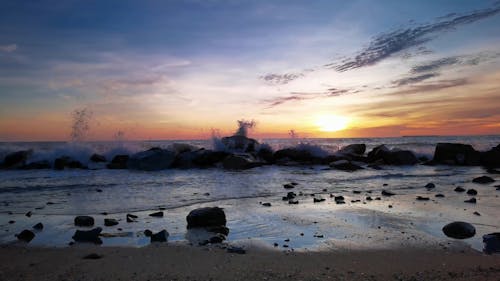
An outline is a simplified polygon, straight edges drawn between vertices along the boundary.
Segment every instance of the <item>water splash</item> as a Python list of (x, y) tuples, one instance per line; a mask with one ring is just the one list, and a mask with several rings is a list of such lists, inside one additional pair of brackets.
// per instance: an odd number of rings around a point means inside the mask
[(75, 109), (72, 113), (72, 118), (73, 120), (71, 128), (71, 133), (70, 137), (72, 142), (81, 142), (85, 140), (90, 129), (90, 122), (92, 118), (93, 113), (87, 107), (82, 109)]
[(238, 128), (236, 132), (235, 131), (235, 136), (243, 136), (247, 137), (248, 133), (248, 131), (256, 126), (256, 121), (253, 120), (253, 119), (249, 121), (249, 120), (242, 119), (237, 121), (238, 125)]

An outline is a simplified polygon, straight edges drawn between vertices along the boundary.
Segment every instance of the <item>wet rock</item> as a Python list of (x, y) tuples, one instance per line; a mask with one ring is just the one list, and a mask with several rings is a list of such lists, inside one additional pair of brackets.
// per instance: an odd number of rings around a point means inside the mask
[(231, 246), (227, 248), (227, 252), (229, 253), (242, 254), (246, 254), (246, 250), (243, 248), (241, 247)]
[(104, 225), (107, 226), (112, 226), (117, 225), (120, 223), (115, 219), (109, 218), (105, 218), (104, 221)]
[(480, 157), (481, 165), (488, 167), (500, 167), (500, 143), (499, 145), (486, 152), (482, 152)]
[(174, 161), (176, 156), (174, 152), (165, 149), (157, 148), (151, 148), (149, 150), (137, 153), (133, 155), (128, 159), (127, 166), (130, 169), (149, 171), (155, 171), (167, 169), (171, 167)]
[(34, 239), (35, 235), (32, 231), (28, 230), (24, 230), (18, 234), (16, 234), (17, 239), (21, 241), (28, 242), (28, 243), (32, 240)]
[(317, 203), (325, 201), (325, 199), (321, 197), (314, 197), (313, 200), (314, 203)]
[(24, 215), (27, 217), (31, 217), (32, 216), (32, 212), (30, 211), (29, 211)]
[(380, 145), (372, 149), (368, 154), (367, 160), (371, 163), (377, 162), (381, 162), (390, 165), (413, 165), (418, 163), (418, 159), (412, 151), (406, 150), (400, 150), (396, 149), (390, 150), (384, 145)]
[(474, 189), (469, 189), (468, 191), (467, 189), (467, 194), (470, 195), (476, 195), (479, 193)]
[(286, 189), (291, 189), (295, 188), (295, 185), (291, 184), (285, 184), (282, 186)]
[(93, 260), (100, 259), (104, 256), (94, 253), (90, 253), (92, 254), (89, 254), (83, 257), (83, 259), (88, 259)]
[(375, 147), (369, 152), (368, 153), (368, 160), (371, 164), (372, 163), (379, 160), (383, 160), (383, 155), (388, 152), (389, 152), (389, 149), (384, 145), (380, 145)]
[(480, 165), (480, 153), (477, 151), (470, 145), (455, 143), (438, 143), (436, 146), (434, 155), (433, 162), (441, 164), (454, 165)]
[(227, 150), (238, 152), (255, 152), (259, 144), (255, 139), (252, 139), (244, 136), (238, 135), (233, 135), (235, 136), (225, 137), (220, 140)]
[(72, 237), (74, 241), (79, 242), (89, 242), (97, 244), (102, 244), (102, 240), (99, 237), (100, 233), (102, 232), (102, 228), (98, 227), (91, 230), (85, 231), (80, 230), (76, 230), (75, 234)]
[(483, 241), (484, 245), (483, 252), (487, 254), (500, 253), (500, 232), (494, 232), (496, 233), (492, 233), (484, 235), (483, 236)]
[(261, 206), (270, 207), (271, 207), (271, 203), (266, 202), (261, 204), (263, 205)]
[(218, 163), (223, 161), (229, 154), (229, 153), (222, 151), (202, 150), (197, 152), (196, 151), (196, 155), (192, 161), (196, 166), (204, 168), (207, 167), (212, 167)]
[(270, 164), (274, 164), (275, 162), (274, 155), (274, 151), (269, 147), (260, 146), (259, 150), (257, 152), (257, 156), (260, 160), (261, 159)]
[(464, 239), (469, 238), (474, 236), (476, 232), (475, 228), (472, 224), (465, 222), (457, 221), (446, 225), (442, 228), (443, 233), (447, 236), (452, 238), (459, 239)]
[(286, 148), (277, 151), (274, 153), (274, 157), (277, 161), (280, 160), (288, 159), (290, 161), (295, 161), (301, 163), (310, 163), (315, 161), (317, 159), (308, 151), (303, 149), (293, 148)]
[(364, 169), (364, 168), (351, 162), (347, 160), (337, 160), (339, 161), (332, 162), (328, 165), (331, 167), (339, 170), (346, 171), (350, 171), (350, 172), (362, 169)]
[(290, 199), (288, 202), (288, 204), (299, 204), (299, 201), (296, 199)]
[(94, 224), (94, 218), (90, 216), (77, 216), (76, 218), (75, 216), (74, 222), (75, 226), (88, 227), (93, 226)]
[(150, 242), (167, 242), (167, 237), (168, 239), (169, 233), (165, 230), (163, 230), (157, 233), (151, 234), (150, 238)]
[(129, 155), (117, 155), (115, 156), (114, 156), (111, 162), (107, 166), (108, 169), (127, 169), (127, 163), (129, 159)]
[(56, 170), (62, 170), (66, 168), (75, 169), (85, 169), (86, 167), (80, 162), (68, 156), (61, 156), (63, 157), (55, 158), (53, 168)]
[(105, 156), (97, 154), (92, 154), (91, 158), (90, 156), (90, 161), (97, 163), (101, 162), (105, 162), (107, 161), (105, 157)]
[(225, 240), (225, 236), (221, 235), (217, 235), (212, 237), (207, 241), (211, 244), (216, 244), (221, 243)]
[(465, 190), (465, 189), (459, 186), (460, 187), (457, 187), (453, 190), (456, 192), (464, 192)]
[(481, 216), (482, 215), (478, 212), (476, 211), (472, 213), (477, 216)]
[(44, 226), (41, 222), (36, 224), (33, 226), (33, 229), (37, 230), (41, 230), (45, 227)]
[(417, 196), (416, 200), (419, 201), (428, 201), (431, 199), (429, 197)]
[(390, 191), (384, 190), (382, 190), (381, 194), (384, 196), (392, 196), (396, 195), (396, 194)]
[(144, 235), (147, 237), (149, 237), (153, 234), (151, 230), (147, 229), (144, 231)]
[(205, 227), (204, 229), (209, 232), (213, 233), (217, 233), (222, 234), (225, 236), (227, 236), (229, 233), (229, 228), (226, 228), (228, 227), (221, 225), (217, 225), (219, 226), (215, 226)]
[(13, 220), (9, 220), (8, 223), (10, 224), (14, 224), (16, 222)]
[(368, 196), (365, 198), (365, 200), (370, 201), (374, 200), (371, 198), (373, 197)]
[(430, 189), (431, 189), (435, 188), (435, 184), (433, 183), (429, 183), (425, 185), (425, 188)]
[(486, 176), (480, 176), (482, 177), (477, 177), (473, 179), (473, 181), (474, 183), (485, 184), (491, 183), (495, 181), (493, 178)]
[(345, 154), (349, 154), (362, 155), (365, 153), (366, 149), (366, 145), (364, 144), (350, 144), (352, 145), (348, 145), (339, 150), (339, 153)]
[(361, 192), (362, 191), (354, 190), (351, 192), (354, 194), (360, 194)]
[(439, 198), (443, 198), (446, 196), (443, 194), (436, 194), (435, 197)]
[(282, 198), (284, 200), (282, 201), (286, 201), (294, 198), (297, 196), (296, 193), (292, 192), (288, 192), (287, 195)]
[(474, 198), (471, 198), (467, 200), (463, 201), (466, 203), (471, 203), (476, 204), (477, 201), (476, 198), (472, 197)]
[(157, 212), (149, 214), (149, 216), (154, 217), (163, 217), (164, 215), (165, 214), (161, 211), (160, 211), (158, 212)]
[(222, 208), (216, 207), (207, 207), (203, 208), (196, 209), (191, 211), (186, 218), (187, 220), (187, 228), (199, 227), (222, 226), (226, 226), (226, 219), (225, 214)]
[(33, 152), (32, 150), (22, 150), (24, 151), (19, 151), (11, 153), (6, 155), (4, 159), (3, 166), (6, 168), (19, 168), (25, 165), (28, 158)]
[(228, 156), (223, 160), (223, 165), (224, 169), (233, 170), (240, 170), (249, 169), (260, 166), (264, 163), (259, 162), (250, 154), (233, 154)]
[(43, 169), (50, 169), (51, 167), (51, 165), (49, 161), (47, 160), (39, 160), (41, 161), (37, 161), (29, 163), (21, 167), (21, 168), (26, 170)]
[(126, 214), (126, 217), (129, 217), (133, 219), (137, 219), (138, 217), (138, 216), (131, 214)]
[(489, 168), (488, 170), (487, 168), (487, 173), (492, 174), (500, 174), (500, 170), (493, 169)]

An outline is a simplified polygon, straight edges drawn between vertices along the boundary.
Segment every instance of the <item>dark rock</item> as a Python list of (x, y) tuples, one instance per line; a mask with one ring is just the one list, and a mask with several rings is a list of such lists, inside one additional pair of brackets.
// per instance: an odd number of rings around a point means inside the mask
[(362, 155), (365, 153), (366, 149), (366, 145), (364, 144), (350, 144), (352, 145), (348, 145), (339, 150), (340, 153), (345, 154), (351, 154)]
[(13, 220), (9, 220), (8, 223), (10, 224), (14, 224), (16, 222)]
[(167, 242), (167, 237), (168, 239), (169, 234), (166, 230), (162, 230), (161, 232), (155, 233), (150, 236), (150, 242)]
[(222, 243), (225, 239), (226, 238), (222, 235), (218, 235), (211, 237), (208, 241), (209, 243), (214, 244)]
[(74, 224), (77, 226), (89, 227), (94, 225), (94, 218), (90, 216), (76, 216), (74, 220)]
[(149, 214), (149, 216), (154, 217), (163, 217), (164, 215), (165, 214), (161, 211), (160, 211), (158, 212), (157, 212)]
[(32, 229), (41, 230), (45, 227), (44, 226), (41, 222), (36, 224), (32, 227), (34, 228)]
[(226, 226), (226, 219), (225, 214), (222, 208), (216, 207), (204, 207), (206, 208), (201, 208), (193, 210), (188, 214), (187, 218), (187, 228), (199, 227), (222, 226)]
[(343, 201), (346, 199), (342, 196), (335, 196), (334, 199), (334, 201)]
[(138, 217), (138, 216), (131, 214), (126, 214), (126, 217), (129, 217), (133, 219), (137, 219)]
[(227, 152), (219, 151), (204, 150), (197, 152), (195, 157), (194, 157), (192, 161), (196, 166), (201, 167), (211, 167), (215, 165), (215, 164), (223, 161), (229, 154)]
[(260, 144), (254, 139), (248, 138), (244, 136), (236, 135), (228, 137), (226, 137), (222, 138), (221, 141), (224, 145), (227, 150), (238, 152), (255, 152), (257, 147)]
[(439, 198), (443, 198), (446, 196), (442, 194), (436, 194), (435, 197)]
[(90, 158), (90, 161), (98, 163), (99, 162), (105, 162), (107, 161), (105, 157), (105, 156), (97, 154), (93, 154)]
[(496, 233), (492, 233), (484, 235), (483, 236), (483, 241), (484, 245), (483, 252), (487, 254), (498, 253), (500, 253), (500, 232), (494, 232)]
[(151, 230), (147, 229), (144, 231), (144, 235), (147, 237), (149, 237), (153, 234)]
[(472, 182), (482, 184), (486, 184), (491, 183), (496, 181), (492, 178), (487, 176), (480, 176), (482, 177), (478, 177), (474, 178)]
[(433, 162), (441, 164), (454, 165), (480, 165), (480, 153), (474, 149), (471, 145), (468, 145), (456, 143), (438, 143), (436, 146), (434, 155)]
[(364, 168), (358, 165), (354, 164), (347, 160), (339, 160), (328, 164), (333, 168), (345, 171), (350, 171), (350, 172), (362, 169), (364, 169)]
[(493, 169), (489, 168), (491, 169), (487, 169), (487, 173), (492, 174), (500, 174), (500, 171), (495, 169)]
[(79, 242), (89, 242), (97, 244), (102, 244), (102, 240), (99, 237), (100, 233), (102, 232), (102, 228), (98, 227), (91, 230), (85, 231), (80, 230), (76, 230), (75, 234), (72, 237), (74, 241)]
[(480, 156), (481, 165), (488, 167), (500, 167), (500, 145), (499, 145), (486, 152), (482, 152)]
[(118, 155), (114, 156), (111, 162), (107, 166), (108, 169), (127, 169), (127, 163), (129, 159), (129, 156), (127, 155)]
[(435, 188), (435, 184), (433, 183), (429, 183), (425, 185), (425, 188), (430, 189), (431, 189)]
[(112, 226), (117, 225), (120, 223), (115, 219), (109, 218), (105, 218), (104, 221), (104, 225), (107, 226)]
[(390, 191), (384, 190), (382, 190), (381, 194), (384, 196), (392, 196), (396, 195), (396, 194)]
[(24, 215), (27, 217), (31, 217), (32, 216), (32, 212), (30, 211), (29, 211)]
[(17, 239), (25, 242), (29, 242), (34, 239), (35, 235), (32, 231), (28, 230), (24, 230), (18, 234), (16, 234)]
[(241, 247), (231, 246), (227, 248), (227, 252), (229, 253), (242, 254), (246, 254), (246, 250), (243, 248)]
[(290, 199), (288, 202), (288, 204), (299, 204), (299, 201), (295, 199)]
[(29, 163), (21, 167), (21, 168), (26, 170), (41, 169), (50, 169), (51, 167), (51, 165), (49, 161), (45, 160), (40, 160), (42, 161), (37, 161)]
[(396, 149), (390, 150), (384, 145), (380, 145), (372, 149), (368, 154), (367, 161), (371, 163), (376, 162), (382, 162), (389, 165), (413, 165), (418, 163), (418, 159), (412, 151), (406, 150), (400, 150)]
[(265, 202), (267, 203), (262, 203), (262, 206), (269, 207), (271, 207), (271, 203)]
[(384, 145), (380, 145), (375, 147), (369, 152), (368, 153), (368, 162), (372, 163), (379, 160), (383, 160), (383, 155), (388, 152), (389, 152), (389, 149)]
[(455, 188), (454, 191), (457, 192), (464, 192), (465, 190), (465, 189), (459, 186)]
[(137, 153), (133, 155), (128, 159), (127, 166), (130, 169), (150, 171), (155, 171), (167, 169), (171, 167), (174, 161), (176, 156), (174, 152), (167, 150), (159, 148), (151, 148), (149, 150)]
[(368, 201), (372, 201), (373, 199), (369, 196), (368, 195), (365, 199)]
[(444, 226), (442, 230), (445, 235), (452, 238), (459, 239), (464, 239), (469, 238), (474, 236), (476, 232), (475, 227), (469, 223), (457, 221), (458, 222), (453, 222)]
[(466, 203), (471, 203), (476, 204), (477, 201), (476, 198), (472, 197), (474, 198), (471, 198), (467, 200), (463, 201)]
[(292, 192), (288, 192), (287, 195), (282, 198), (283, 200), (284, 201), (295, 198), (297, 196), (296, 193)]
[(474, 189), (469, 189), (468, 191), (467, 189), (467, 194), (470, 195), (476, 195), (479, 193)]
[(482, 215), (478, 212), (476, 211), (472, 213), (477, 216), (481, 216)]
[(94, 253), (90, 253), (92, 254), (89, 254), (83, 257), (83, 259), (89, 259), (93, 260), (100, 259), (104, 256)]
[(417, 199), (419, 201), (428, 201), (431, 199), (429, 197), (417, 196), (416, 200)]
[(284, 148), (286, 149), (279, 150), (274, 153), (274, 157), (276, 160), (285, 159), (285, 158), (294, 161), (301, 163), (308, 162), (312, 162), (316, 159), (315, 158), (309, 151), (301, 149), (295, 148)]
[(313, 197), (313, 202), (316, 203), (322, 202), (326, 200), (325, 199), (321, 197), (315, 197), (314, 199)]
[(295, 188), (295, 185), (291, 184), (285, 184), (282, 186), (286, 189), (291, 189)]
[(354, 194), (360, 194), (361, 192), (362, 191), (354, 190), (351, 192)]
[(261, 146), (258, 151), (257, 153), (257, 157), (261, 159), (270, 164), (274, 164), (275, 162), (274, 155), (274, 151), (269, 147), (265, 147)]
[(77, 169), (85, 169), (86, 167), (80, 162), (71, 158), (72, 157), (66, 156), (61, 156), (63, 157), (56, 158), (53, 166), (55, 170), (62, 170), (66, 168)]
[(262, 164), (262, 163), (257, 161), (252, 155), (248, 154), (234, 154), (227, 156), (223, 161), (223, 165), (224, 169), (233, 170), (240, 170), (249, 169), (263, 165)]
[(221, 226), (215, 226), (205, 227), (204, 229), (209, 232), (222, 234), (226, 236), (229, 234), (229, 228), (225, 227), (227, 226), (219, 225)]
[(33, 152), (32, 150), (26, 150), (22, 151), (19, 151), (11, 153), (5, 156), (4, 160), (3, 165), (6, 168), (19, 168), (25, 165), (28, 158)]

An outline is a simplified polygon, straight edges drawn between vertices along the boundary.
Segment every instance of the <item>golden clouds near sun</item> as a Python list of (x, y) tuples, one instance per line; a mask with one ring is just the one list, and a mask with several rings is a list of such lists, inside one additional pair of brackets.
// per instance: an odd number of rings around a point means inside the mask
[(340, 131), (346, 129), (350, 120), (347, 117), (334, 115), (321, 115), (316, 117), (315, 121), (315, 125), (318, 127), (319, 131), (326, 132), (331, 132)]

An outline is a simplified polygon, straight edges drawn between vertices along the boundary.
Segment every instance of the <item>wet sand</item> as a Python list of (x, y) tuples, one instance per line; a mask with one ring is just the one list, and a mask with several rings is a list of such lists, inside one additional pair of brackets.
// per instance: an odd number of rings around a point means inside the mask
[[(440, 250), (424, 248), (412, 248), (384, 250), (341, 251), (309, 252), (274, 251), (257, 248), (249, 248), (246, 254), (232, 254), (219, 247), (195, 247), (180, 245), (156, 244), (139, 248), (111, 247), (102, 247), (87, 245), (80, 245), (76, 247), (48, 248), (5, 245), (0, 247), (0, 280), (228, 280), (500, 280), (500, 255), (485, 255), (472, 250)], [(96, 259), (86, 259), (82, 258), (92, 253), (98, 254), (102, 258)]]

